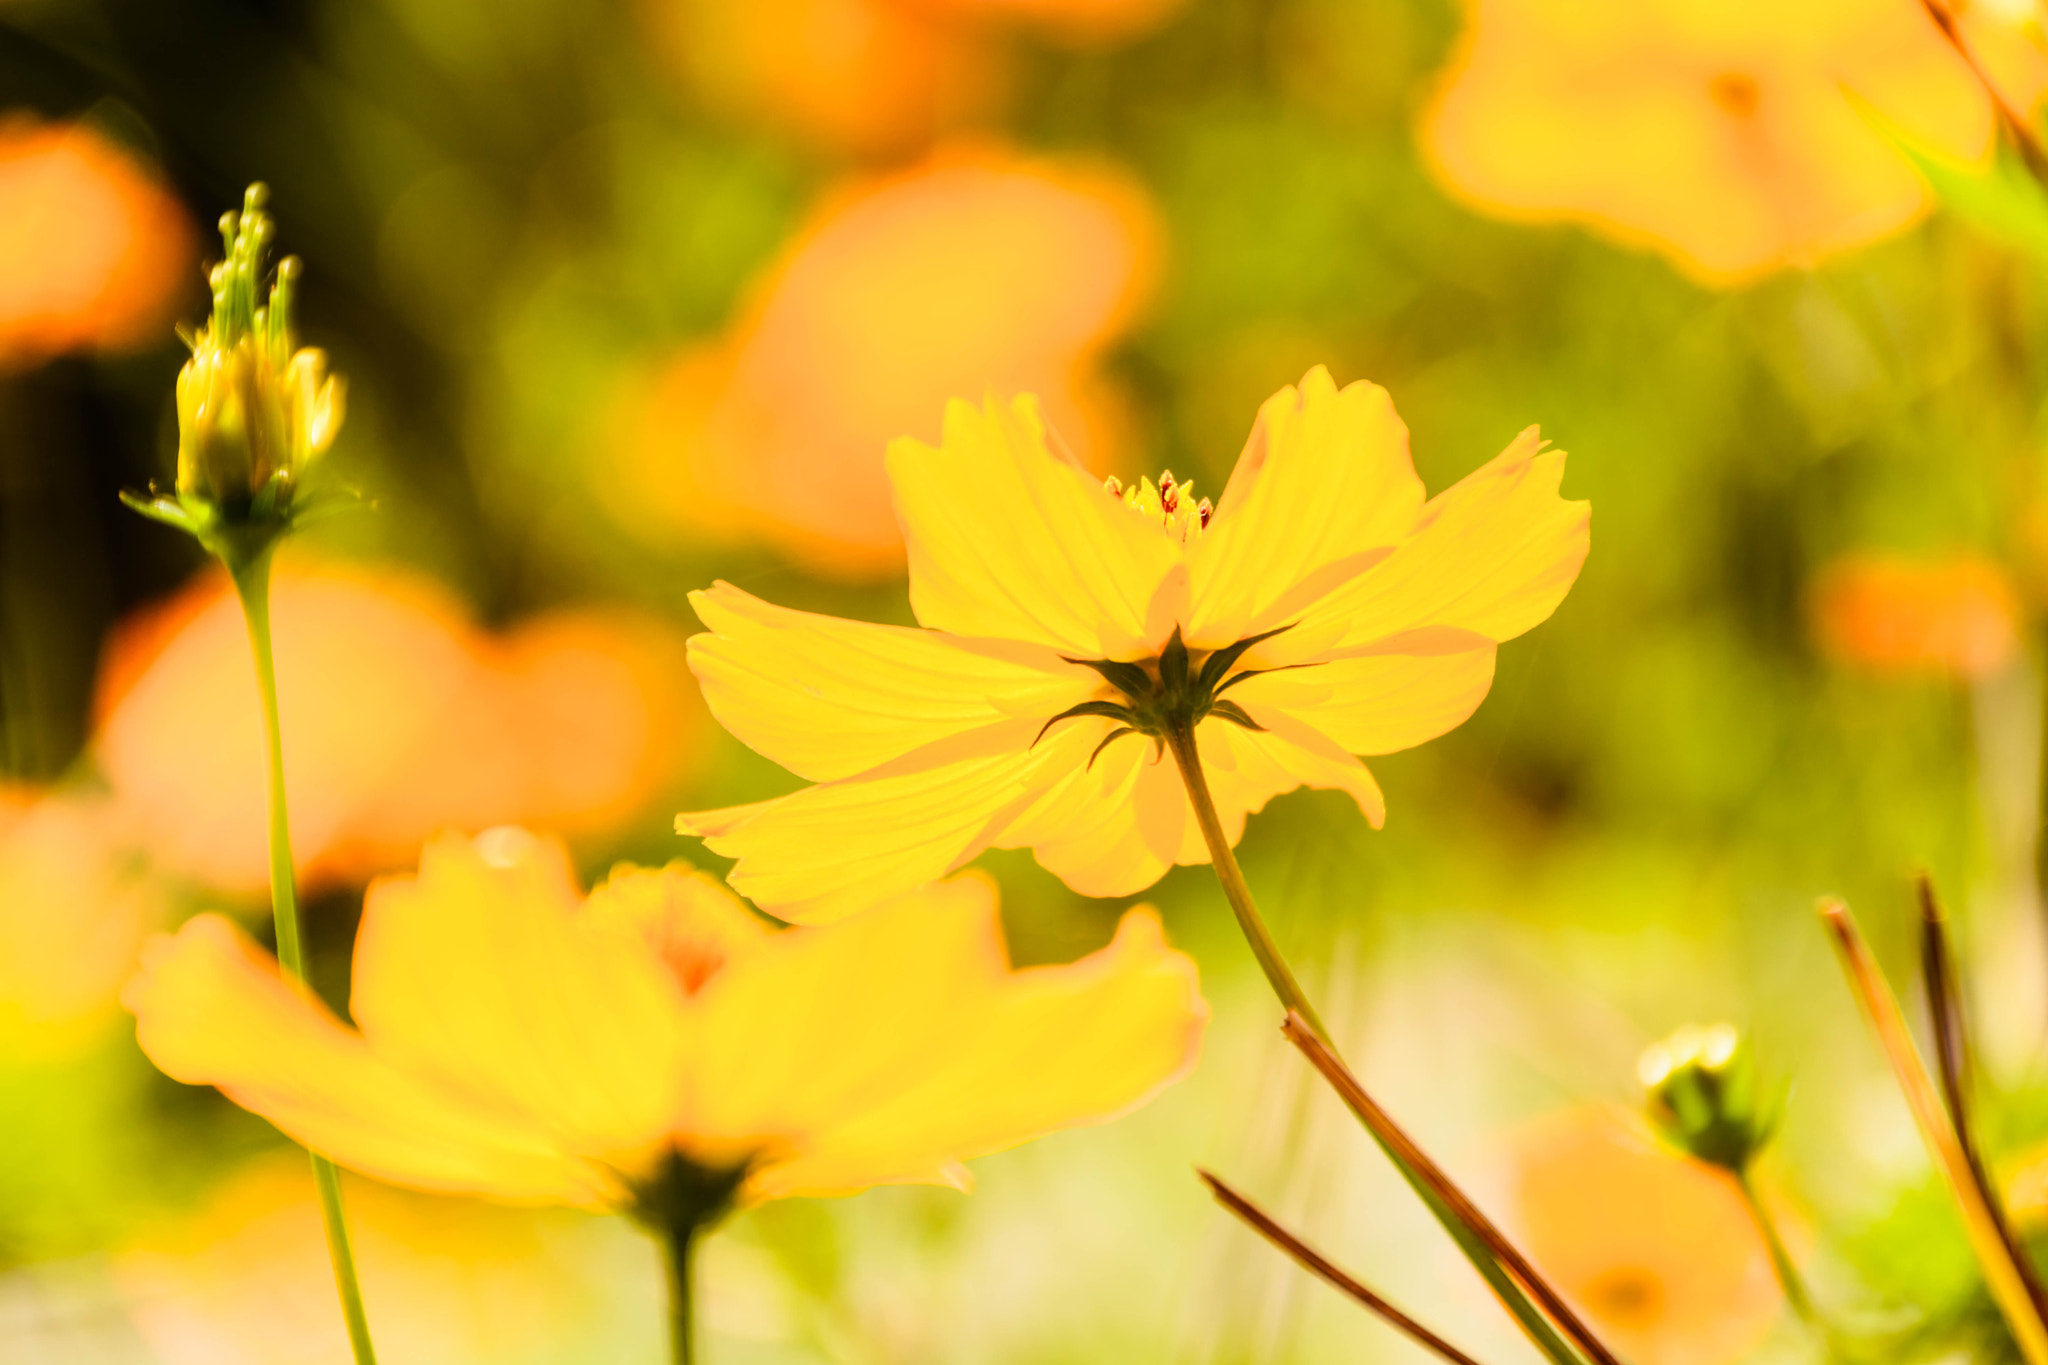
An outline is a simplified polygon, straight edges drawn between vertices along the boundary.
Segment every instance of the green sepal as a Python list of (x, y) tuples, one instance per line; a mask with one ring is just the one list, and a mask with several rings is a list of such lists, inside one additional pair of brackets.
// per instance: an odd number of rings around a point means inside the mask
[(1037, 734), (1030, 747), (1034, 747), (1054, 725), (1064, 720), (1088, 716), (1100, 716), (1118, 720), (1126, 726), (1136, 727), (1138, 718), (1129, 708), (1121, 704), (1104, 700), (1090, 700), (1078, 704), (1049, 719)]
[(1257, 722), (1237, 703), (1226, 700), (1217, 700), (1210, 704), (1209, 713), (1230, 721), (1251, 731), (1265, 732), (1267, 728)]
[(1093, 669), (1119, 691), (1130, 697), (1140, 696), (1152, 690), (1154, 681), (1141, 664), (1104, 659), (1092, 660), (1061, 656), (1064, 661)]
[(1092, 751), (1085, 766), (1085, 770), (1091, 770), (1095, 760), (1112, 742), (1124, 736), (1141, 733), (1131, 726), (1125, 725), (1112, 730)]
[(1205, 661), (1196, 682), (1197, 691), (1205, 695), (1216, 695), (1236, 681), (1219, 684), (1231, 667), (1251, 648), (1292, 628), (1291, 624), (1246, 638), (1214, 652)]
[(1169, 695), (1181, 695), (1187, 691), (1190, 674), (1189, 653), (1177, 625), (1159, 660), (1159, 670), (1161, 682)]

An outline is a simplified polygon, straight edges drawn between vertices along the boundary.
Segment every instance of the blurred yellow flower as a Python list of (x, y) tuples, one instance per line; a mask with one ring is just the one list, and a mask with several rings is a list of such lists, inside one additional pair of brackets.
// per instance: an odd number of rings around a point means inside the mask
[(885, 1182), (965, 1183), (959, 1162), (1074, 1124), (1108, 1119), (1141, 1103), (1192, 1065), (1206, 1017), (1191, 960), (1169, 948), (1150, 909), (1129, 911), (1110, 946), (1070, 966), (1009, 969), (991, 883), (971, 877), (928, 888), (839, 927), (772, 931), (710, 877), (677, 864), (659, 871), (622, 868), (584, 899), (559, 846), (505, 827), (471, 841), (446, 836), (426, 846), (417, 877), (381, 879), (370, 888), (357, 942), (348, 1028), (279, 973), (276, 963), (221, 917), (204, 915), (152, 946), (126, 995), (144, 1052), (175, 1079), (214, 1086), (334, 1161), (396, 1184), (521, 1201), (632, 1209), (678, 1158), (692, 1171), (739, 1175), (742, 1201), (848, 1193)]
[(829, 574), (871, 577), (900, 573), (903, 550), (881, 455), (892, 436), (925, 429), (953, 393), (1039, 392), (1085, 463), (1099, 459), (1119, 435), (1119, 407), (1098, 372), (1101, 353), (1127, 326), (1152, 277), (1159, 233), (1147, 201), (1132, 181), (1103, 167), (1029, 160), (988, 148), (956, 148), (909, 169), (833, 195), (763, 277), (755, 303), (723, 341), (674, 360), (648, 393), (631, 401), (625, 434), (606, 433), (605, 488), (622, 523), (658, 541), (763, 538)]
[(20, 114), (0, 115), (0, 275), (0, 369), (36, 362), (73, 349), (142, 347), (165, 339), (185, 276), (196, 260), (196, 244), (186, 213), (153, 175), (99, 134), (84, 125), (46, 125)]
[(1180, 640), (1183, 686), (1220, 693), (1195, 735), (1230, 841), (1269, 798), (1304, 784), (1347, 791), (1376, 826), (1385, 806), (1371, 775), (1352, 755), (1388, 753), (1431, 739), (1467, 719), (1490, 687), (1496, 646), (1548, 617), (1574, 580), (1588, 548), (1588, 506), (1558, 498), (1564, 458), (1527, 430), (1494, 460), (1428, 502), (1409, 456), (1407, 434), (1384, 390), (1360, 382), (1340, 391), (1321, 367), (1267, 401), (1217, 507), (1170, 480), (1105, 490), (1046, 428), (1035, 400), (948, 407), (941, 446), (899, 440), (888, 453), (891, 482), (909, 548), (912, 606), (926, 630), (864, 624), (777, 608), (723, 583), (692, 598), (710, 633), (691, 637), (690, 658), (714, 714), (743, 741), (818, 785), (759, 805), (681, 815), (677, 828), (740, 860), (731, 882), (764, 907), (796, 921), (831, 920), (945, 873), (989, 847), (1033, 847), (1040, 862), (1086, 895), (1126, 895), (1149, 885), (1171, 864), (1209, 861), (1179, 777), (1144, 738), (1118, 743), (1117, 707), (1139, 707)]
[(1966, 553), (1923, 562), (1894, 556), (1862, 554), (1843, 556), (1817, 575), (1809, 600), (1814, 631), (1824, 651), (1840, 661), (1876, 671), (1948, 674), (1966, 678), (1985, 676), (2008, 665), (2019, 653), (2021, 612), (2017, 594), (2003, 570), (1992, 560)]
[[(1627, 243), (1654, 246), (1704, 282), (1730, 284), (1884, 237), (1916, 220), (1930, 199), (1918, 176), (1854, 104), (1859, 98), (1926, 145), (1961, 159), (1983, 155), (1994, 131), (1991, 101), (1915, 0), (1471, 0), (1465, 37), (1424, 117), (1423, 142), (1438, 175), (1458, 193), (1486, 208), (1514, 216), (1585, 221)], [(2011, 70), (2009, 37), (1991, 64)], [(1973, 17), (1971, 31), (1998, 36)]]
[(129, 847), (115, 804), (101, 796), (0, 789), (0, 1062), (39, 1061), (69, 1053), (97, 1039), (118, 1015), (117, 998), (121, 983), (132, 973), (143, 936), (166, 912), (163, 896)]
[(1518, 1134), (1511, 1157), (1514, 1218), (1529, 1257), (1622, 1355), (1638, 1365), (1720, 1365), (1742, 1358), (1760, 1343), (1783, 1308), (1768, 1253), (1736, 1186), (1726, 1173), (1660, 1148), (1609, 1110), (1587, 1109), (1553, 1117)]
[[(702, 711), (686, 679), (680, 637), (662, 621), (619, 609), (566, 609), (530, 618), (502, 635), (478, 631), (452, 596), (422, 576), (395, 570), (329, 565), (287, 555), (278, 567), (273, 609), (276, 664), (287, 743), (286, 776), (300, 875), (311, 884), (351, 883), (405, 864), (437, 829), (526, 821), (592, 837), (608, 833), (642, 811), (688, 770)], [(145, 847), (165, 867), (223, 889), (254, 892), (266, 885), (265, 769), (254, 672), (241, 612), (225, 575), (208, 575), (171, 600), (124, 623), (109, 641), (100, 675), (95, 755)]]

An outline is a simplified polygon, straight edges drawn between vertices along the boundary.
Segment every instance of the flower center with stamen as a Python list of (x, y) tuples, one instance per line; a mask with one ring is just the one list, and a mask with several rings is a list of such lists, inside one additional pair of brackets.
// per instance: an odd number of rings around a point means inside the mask
[(1113, 475), (1104, 480), (1105, 489), (1114, 497), (1118, 497), (1127, 508), (1149, 520), (1157, 521), (1171, 537), (1184, 543), (1190, 534), (1197, 534), (1208, 525), (1213, 514), (1211, 502), (1208, 498), (1194, 499), (1192, 482), (1179, 483), (1169, 470), (1163, 472), (1156, 486), (1149, 478), (1141, 478), (1138, 484), (1127, 488)]

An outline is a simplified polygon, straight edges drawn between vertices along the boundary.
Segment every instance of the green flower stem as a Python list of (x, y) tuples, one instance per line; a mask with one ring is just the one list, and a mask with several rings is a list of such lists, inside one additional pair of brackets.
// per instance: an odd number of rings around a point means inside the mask
[(1802, 1320), (1825, 1335), (1825, 1326), (1819, 1317), (1813, 1301), (1792, 1259), (1773, 1218), (1769, 1214), (1759, 1195), (1750, 1172), (1746, 1169), (1736, 1173), (1736, 1179), (1743, 1198), (1764, 1241), (1776, 1275), (1787, 1301)]
[[(268, 547), (230, 566), (244, 614), (255, 662), (266, 733), (268, 834), (270, 877), (278, 957), (287, 974), (302, 983), (306, 979), (296, 899), (284, 779), (280, 723), (269, 608), (272, 555)], [(337, 1167), (324, 1157), (312, 1152), (311, 1162), (320, 1202), (323, 1225), (354, 1359), (357, 1365), (375, 1365), (375, 1357), (344, 1216)]]
[[(1337, 1048), (1273, 938), (1257, 908), (1223, 827), (1206, 779), (1192, 727), (1183, 724), (1167, 729), (1164, 742), (1174, 757), (1225, 896), (1265, 976), (1284, 1009), (1297, 1012), (1334, 1056)], [(1480, 1239), (1463, 1223), (1389, 1143), (1374, 1131), (1373, 1138), (1536, 1345), (1554, 1365), (1582, 1365), (1581, 1358), (1564, 1340)]]
[(663, 1239), (669, 1282), (669, 1303), (673, 1365), (692, 1365), (695, 1358), (694, 1292), (694, 1271), (695, 1251), (702, 1225), (693, 1221), (679, 1221), (671, 1226)]

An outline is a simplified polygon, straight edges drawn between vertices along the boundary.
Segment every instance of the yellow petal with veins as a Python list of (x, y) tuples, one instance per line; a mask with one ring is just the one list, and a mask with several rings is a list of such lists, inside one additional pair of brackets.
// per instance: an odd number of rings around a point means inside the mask
[(1338, 390), (1326, 368), (1317, 366), (1295, 387), (1284, 388), (1265, 403), (1207, 530), (1190, 545), (1191, 616), (1185, 639), (1195, 648), (1218, 648), (1285, 624), (1309, 602), (1356, 572), (1362, 555), (1397, 544), (1411, 529), (1424, 504), (1424, 491), (1409, 454), (1408, 433), (1385, 390), (1360, 381)]
[(811, 787), (781, 798), (742, 807), (678, 816), (678, 832), (702, 836), (714, 852), (740, 860), (728, 879), (736, 890), (776, 916), (801, 924), (829, 923), (893, 898), (955, 870), (990, 845), (992, 839), (1049, 786), (1079, 765), (1068, 740), (1055, 743), (1058, 731), (1033, 748), (1032, 741), (1042, 722), (1021, 720), (965, 735), (957, 756), (936, 753), (930, 766), (881, 769), (861, 777)]
[(1331, 660), (1305, 667), (1261, 674), (1233, 689), (1230, 695), (1255, 712), (1282, 710), (1324, 733), (1347, 753), (1371, 755), (1395, 752), (1434, 739), (1466, 721), (1488, 694), (1494, 673), (1496, 648), (1490, 645), (1478, 649), (1443, 655), (1371, 655)]
[(957, 635), (998, 637), (1035, 643), (1076, 658), (1136, 658), (1163, 646), (1186, 598), (1187, 581), (1179, 544), (1125, 508), (1047, 432), (1035, 399), (1024, 395), (1005, 407), (991, 399), (984, 409), (956, 400), (948, 405), (940, 447), (905, 439), (891, 445), (887, 464), (908, 547), (911, 604), (923, 626)]
[(619, 1191), (606, 1171), (558, 1152), (543, 1124), (531, 1116), (454, 1093), (389, 1064), (304, 990), (281, 977), (276, 962), (224, 918), (202, 914), (173, 937), (159, 937), (145, 953), (143, 970), (125, 991), (124, 1004), (137, 1015), (139, 1043), (155, 1065), (183, 1083), (216, 1085), (238, 1104), (264, 1116), (297, 1140), (356, 1170), (417, 1188), (477, 1194), (509, 1200), (600, 1206)]
[(1558, 493), (1565, 452), (1543, 449), (1535, 428), (1528, 429), (1498, 457), (1428, 503), (1411, 537), (1384, 559), (1309, 606), (1294, 628), (1275, 638), (1267, 652), (1277, 661), (1291, 662), (1370, 652), (1456, 652), (1517, 636), (1550, 616), (1575, 580), (1589, 547), (1589, 504), (1562, 500)]
[(418, 878), (382, 878), (368, 892), (357, 941), (351, 1011), (371, 1049), (401, 1069), (502, 1109), (528, 1116), (568, 1151), (630, 1168), (664, 1137), (674, 1108), (685, 1040), (681, 991), (643, 941), (626, 926), (580, 914), (581, 899), (560, 846), (505, 828), (472, 840), (444, 836), (423, 850)]
[(1100, 677), (1063, 661), (1049, 648), (1015, 642), (961, 639), (929, 631), (870, 624), (774, 607), (722, 582), (709, 591), (691, 594), (691, 602), (710, 631), (689, 640), (689, 658), (711, 711), (744, 743), (810, 781), (828, 781), (855, 775), (937, 740), (1019, 716), (1049, 717), (1099, 691)]

